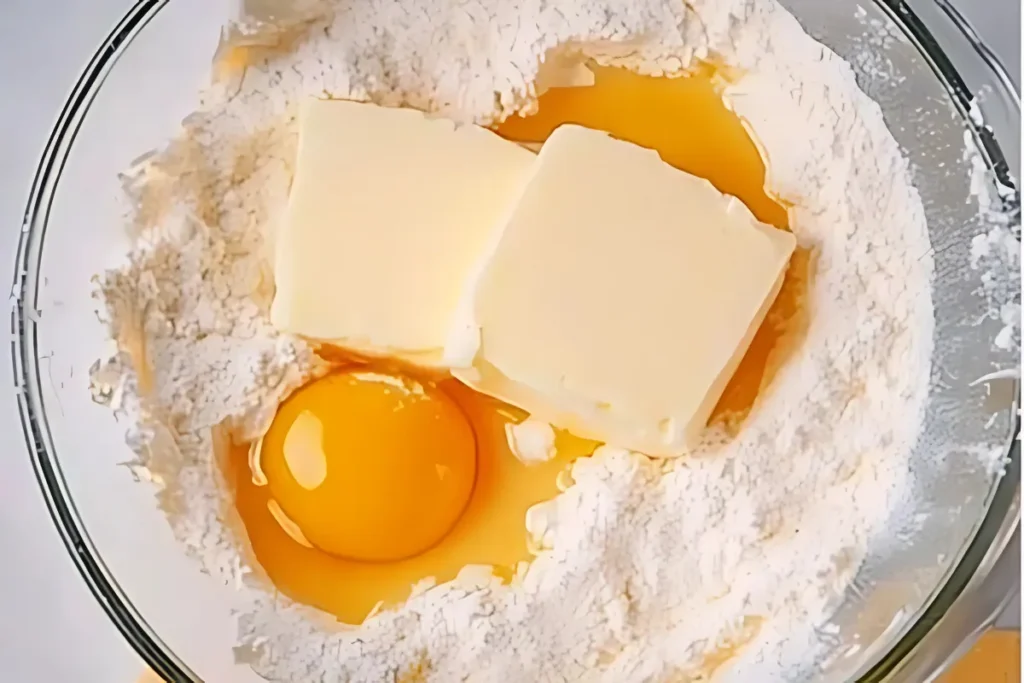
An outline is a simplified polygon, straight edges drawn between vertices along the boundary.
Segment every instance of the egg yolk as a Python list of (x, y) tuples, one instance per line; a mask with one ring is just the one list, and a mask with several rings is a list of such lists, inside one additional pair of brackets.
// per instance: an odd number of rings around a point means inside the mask
[(310, 545), (336, 556), (356, 560), (378, 562), (393, 561), (417, 555), (439, 542), (459, 519), (472, 493), (476, 470), (476, 450), (473, 429), (457, 404), (436, 386), (395, 375), (364, 371), (349, 371), (332, 374), (308, 384), (283, 403), (262, 444), (258, 459), (273, 500)]
[[(224, 452), (225, 474), (233, 489), (236, 507), (247, 531), (251, 553), (275, 589), (298, 603), (318, 608), (347, 624), (360, 624), (371, 613), (403, 603), (426, 580), (440, 584), (452, 580), (467, 566), (491, 566), (493, 575), (508, 582), (536, 550), (528, 538), (525, 521), (529, 507), (557, 496), (569, 462), (591, 453), (597, 445), (560, 432), (556, 439), (557, 456), (546, 463), (523, 464), (511, 451), (507, 441), (507, 427), (525, 418), (522, 412), (476, 392), (453, 379), (438, 379), (434, 385), (423, 381), (423, 392), (446, 404), (452, 400), (471, 425), (476, 447), (475, 476), (467, 505), (449, 532), (438, 542), (421, 553), (393, 561), (367, 561), (345, 556), (313, 543), (313, 528), (355, 524), (365, 513), (338, 506), (339, 496), (312, 497), (317, 492), (288, 482), (298, 479), (312, 483), (324, 477), (323, 488), (331, 485), (335, 473), (328, 455), (326, 468), (285, 464), (283, 451), (264, 439), (261, 452), (255, 459), (248, 446), (239, 444)], [(393, 382), (402, 377), (378, 364), (371, 365), (328, 347), (319, 351), (326, 359), (349, 371), (328, 377), (367, 377), (367, 367), (378, 369)], [(284, 433), (287, 424), (310, 406), (311, 390), (326, 380), (318, 380), (298, 390), (281, 408), (270, 431)], [(357, 408), (366, 417), (350, 421), (330, 400), (322, 411), (346, 420), (344, 429), (362, 430), (375, 421), (393, 419), (382, 414), (395, 406), (388, 402)], [(409, 548), (404, 529), (375, 540)], [(416, 430), (421, 424), (409, 426), (405, 436), (415, 446), (427, 442)], [(372, 458), (377, 451), (375, 443), (363, 456)], [(360, 493), (371, 498), (377, 494), (367, 488)], [(426, 425), (430, 432), (440, 419)], [(432, 514), (426, 507), (418, 512)], [(307, 513), (300, 518), (299, 507)]]

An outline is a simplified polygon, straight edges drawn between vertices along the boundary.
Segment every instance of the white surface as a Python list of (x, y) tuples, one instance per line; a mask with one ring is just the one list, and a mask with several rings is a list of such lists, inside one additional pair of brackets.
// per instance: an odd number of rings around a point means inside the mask
[[(0, 564), (0, 680), (29, 683), (131, 683), (139, 673), (142, 664), (107, 619), (77, 573), (48, 517), (25, 451), (19, 423), (8, 421), (15, 412), (9, 361), (0, 362), (0, 450), (5, 463), (0, 482), (0, 546), (11, 559)], [(132, 0), (0, 0), (0, 165), (0, 277), (5, 283), (10, 276), (14, 249), (32, 174), (43, 146), (63, 101), (82, 67), (116, 21), (132, 5)], [(987, 1), (974, 0), (964, 10), (1005, 61), (1016, 80), (1020, 79), (1020, 3), (1016, 0)]]
[[(10, 361), (0, 362), (0, 406), (0, 451), (5, 461), (0, 481), (0, 545), (12, 560), (0, 563), (0, 677), (4, 680), (45, 683), (76, 681), (83, 683), (128, 683), (136, 680), (142, 663), (104, 614), (76, 570), (50, 520), (32, 472), (19, 424), (8, 419), (17, 414), (13, 399)], [(0, 12), (0, 90), (4, 104), (0, 108), (0, 273), (4, 282), (10, 282), (14, 249), (24, 204), (38, 157), (66, 96), (88, 58), (130, 4), (130, 0), (73, 0), (57, 3), (41, 3), (36, 0), (3, 0)], [(2, 330), (10, 330), (5, 319)]]

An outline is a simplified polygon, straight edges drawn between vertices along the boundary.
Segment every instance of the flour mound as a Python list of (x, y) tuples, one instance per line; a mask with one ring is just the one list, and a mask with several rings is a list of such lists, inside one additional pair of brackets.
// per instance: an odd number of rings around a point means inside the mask
[(274, 681), (469, 680), (573, 680), (622, 682), (698, 679), (730, 660), (720, 672), (727, 680), (795, 680), (823, 651), (817, 633), (851, 582), (873, 539), (906, 489), (907, 463), (922, 422), (932, 342), (931, 260), (923, 210), (902, 157), (875, 104), (859, 90), (849, 66), (814, 40), (773, 0), (573, 0), (523, 1), (370, 0), (308, 3), (292, 18), (235, 29), (222, 50), (216, 79), (172, 147), (148, 159), (127, 177), (139, 241), (128, 267), (103, 277), (102, 291), (124, 354), (99, 372), (125, 378), (125, 402), (140, 424), (132, 435), (143, 467), (159, 472), (175, 533), (208, 572), (237, 587), (245, 568), (214, 458), (217, 438), (260, 436), (282, 397), (323, 369), (303, 341), (275, 333), (267, 321), (272, 235), (287, 198), (295, 140), (295, 104), (304, 97), (329, 95), (425, 109), (483, 124), (532, 108), (539, 82), (552, 82), (552, 69), (587, 59), (648, 74), (679, 73), (704, 60), (722, 64), (739, 75), (725, 92), (727, 102), (749, 123), (769, 162), (768, 189), (790, 205), (792, 230), (816, 265), (805, 303), (811, 318), (799, 351), (781, 367), (735, 439), (712, 433), (693, 456), (665, 464), (609, 446), (574, 464), (571, 487), (530, 517), (532, 529), (547, 549), (509, 585), (473, 573), (418, 593), (400, 608), (376, 615), (359, 628), (325, 630), (318, 616), (259, 585), (244, 586), (239, 651), (257, 672)]

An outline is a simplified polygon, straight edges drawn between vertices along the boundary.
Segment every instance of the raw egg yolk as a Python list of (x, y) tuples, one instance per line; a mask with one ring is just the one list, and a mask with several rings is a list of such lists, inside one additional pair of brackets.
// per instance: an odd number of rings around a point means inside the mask
[(329, 375), (304, 386), (282, 404), (260, 448), (259, 463), (274, 501), (309, 544), (332, 555), (358, 561), (385, 562), (416, 556), (439, 542), (459, 519), (471, 495), (476, 473), (476, 450), (473, 429), (457, 404), (436, 386), (398, 375), (375, 372), (346, 371)]

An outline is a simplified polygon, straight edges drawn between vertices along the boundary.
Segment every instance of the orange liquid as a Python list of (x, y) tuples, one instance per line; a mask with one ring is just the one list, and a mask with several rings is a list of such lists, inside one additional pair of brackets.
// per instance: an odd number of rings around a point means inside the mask
[[(333, 614), (345, 623), (358, 624), (380, 603), (388, 607), (407, 599), (412, 585), (430, 576), (440, 583), (452, 579), (465, 564), (494, 565), (496, 574), (508, 580), (519, 563), (531, 559), (524, 523), (526, 509), (557, 494), (556, 478), (574, 458), (590, 454), (595, 444), (560, 434), (558, 457), (549, 463), (526, 467), (507, 450), (505, 426), (523, 415), (450, 379), (439, 384), (459, 404), (472, 425), (477, 441), (477, 477), (467, 508), (450, 533), (440, 543), (419, 556), (400, 561), (375, 564), (341, 559), (298, 543), (277, 522), (268, 508), (270, 487), (253, 485), (247, 448), (235, 448), (227, 462), (229, 480), (234, 484), (237, 508), (250, 539), (252, 552), (274, 586), (292, 599)], [(739, 119), (723, 105), (711, 71), (674, 79), (638, 76), (620, 69), (598, 68), (594, 87), (553, 89), (540, 96), (538, 112), (527, 117), (513, 117), (496, 128), (501, 135), (520, 142), (541, 142), (559, 125), (571, 122), (606, 131), (617, 137), (657, 150), (668, 163), (711, 181), (721, 191), (737, 196), (763, 221), (788, 230), (787, 211), (764, 192), (765, 169), (757, 148)], [(801, 299), (813, 266), (809, 253), (797, 251), (779, 297), (720, 402), (714, 418), (736, 429), (773, 372), (797, 344), (804, 322)]]
[(593, 67), (596, 79), (594, 87), (553, 88), (539, 97), (537, 113), (526, 117), (513, 116), (497, 127), (497, 132), (508, 139), (524, 142), (543, 142), (557, 126), (573, 123), (608, 132), (615, 137), (658, 151), (663, 160), (681, 170), (707, 179), (720, 191), (740, 198), (761, 221), (783, 228), (789, 227), (786, 210), (764, 192), (765, 167), (756, 145), (738, 117), (726, 107), (718, 91), (713, 70), (706, 69), (687, 77), (672, 78), (640, 76), (621, 68)]

